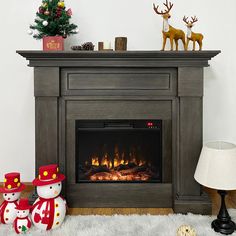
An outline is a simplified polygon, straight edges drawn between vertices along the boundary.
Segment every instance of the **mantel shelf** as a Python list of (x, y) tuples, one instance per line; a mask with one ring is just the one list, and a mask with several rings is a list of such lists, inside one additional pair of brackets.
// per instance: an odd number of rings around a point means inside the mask
[(92, 62), (96, 67), (110, 66), (115, 67), (123, 66), (130, 67), (157, 67), (176, 67), (191, 66), (204, 67), (209, 66), (208, 61), (221, 52), (220, 50), (195, 51), (150, 51), (47, 51), (33, 50), (20, 51), (20, 50), (16, 52), (28, 60), (29, 60), (29, 66), (55, 66), (62, 67), (87, 66), (88, 61), (90, 66)]

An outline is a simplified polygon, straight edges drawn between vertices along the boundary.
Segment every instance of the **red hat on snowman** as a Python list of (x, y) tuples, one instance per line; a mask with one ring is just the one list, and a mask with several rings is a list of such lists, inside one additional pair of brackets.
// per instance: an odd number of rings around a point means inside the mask
[(65, 178), (65, 176), (63, 174), (59, 173), (59, 169), (57, 165), (55, 164), (50, 164), (52, 165), (42, 166), (39, 169), (39, 176), (32, 181), (34, 182), (32, 182), (34, 186), (43, 186), (52, 184), (60, 182), (64, 180)]
[(9, 193), (20, 192), (24, 190), (25, 189), (25, 185), (20, 181), (20, 173), (16, 172), (13, 172), (5, 174), (4, 182), (3, 184), (3, 188), (0, 188), (0, 193)]
[(31, 205), (30, 207), (29, 202), (27, 198), (22, 198), (21, 200), (20, 198), (19, 204), (14, 208), (17, 210), (23, 211), (22, 210), (24, 211), (25, 210), (30, 210), (31, 209)]

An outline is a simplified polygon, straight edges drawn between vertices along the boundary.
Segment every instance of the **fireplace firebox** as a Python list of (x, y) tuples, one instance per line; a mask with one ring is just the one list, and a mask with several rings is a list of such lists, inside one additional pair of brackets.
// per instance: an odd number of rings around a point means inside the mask
[(66, 176), (63, 190), (69, 206), (79, 208), (172, 208), (177, 213), (194, 213), (207, 214), (211, 213), (211, 203), (199, 184), (194, 179), (194, 173), (202, 146), (202, 125), (203, 67), (209, 66), (208, 61), (221, 51), (180, 52), (144, 51), (110, 52), (66, 52), (19, 51), (17, 52), (29, 60), (29, 66), (34, 67), (34, 86), (36, 121), (36, 168), (36, 176), (39, 166), (57, 162), (60, 169)]
[(142, 182), (162, 182), (162, 134), (161, 130), (162, 126), (160, 120), (126, 120), (98, 121), (80, 121), (76, 121), (76, 167), (77, 183), (87, 182), (131, 182), (135, 183)]

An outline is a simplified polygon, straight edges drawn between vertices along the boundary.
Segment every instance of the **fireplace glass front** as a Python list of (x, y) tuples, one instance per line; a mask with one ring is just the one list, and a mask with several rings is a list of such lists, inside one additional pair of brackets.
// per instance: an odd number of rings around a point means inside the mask
[(126, 183), (131, 182), (162, 182), (162, 124), (161, 120), (104, 120), (98, 120), (94, 121), (90, 120), (76, 120), (76, 177), (77, 183), (87, 182), (122, 182)]

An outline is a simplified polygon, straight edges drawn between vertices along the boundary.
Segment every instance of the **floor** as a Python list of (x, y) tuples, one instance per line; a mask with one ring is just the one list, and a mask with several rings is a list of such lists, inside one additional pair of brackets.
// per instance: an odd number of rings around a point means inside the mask
[[(121, 214), (125, 215), (130, 214), (140, 214), (161, 215), (166, 215), (174, 212), (171, 208), (70, 208), (68, 212), (68, 214), (73, 215), (106, 215)], [(220, 204), (220, 198), (216, 191), (217, 190), (208, 189), (206, 188), (205, 190), (210, 196), (212, 200), (212, 214), (217, 214), (219, 210)], [(226, 204), (228, 208), (236, 208), (236, 191), (229, 191), (228, 195), (226, 197)], [(22, 196), (23, 197), (28, 197), (31, 192), (32, 192), (33, 188), (32, 186), (28, 185)], [(0, 196), (0, 203), (4, 199)]]

